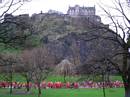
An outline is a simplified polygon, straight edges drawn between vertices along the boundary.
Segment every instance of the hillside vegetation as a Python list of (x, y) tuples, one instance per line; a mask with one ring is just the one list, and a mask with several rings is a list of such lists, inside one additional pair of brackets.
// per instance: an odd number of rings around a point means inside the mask
[[(94, 28), (100, 25), (101, 26), (107, 26), (99, 22), (98, 22), (94, 20), (94, 16), (90, 18), (91, 17), (71, 17), (67, 15), (63, 14), (52, 13), (52, 14), (45, 13), (42, 13), (38, 14), (34, 14), (30, 17), (26, 14), (21, 15), (17, 16), (12, 16), (11, 15), (11, 20), (7, 18), (10, 17), (10, 15), (5, 15), (5, 19), (2, 25), (10, 25), (10, 29), (11, 29), (7, 34), (8, 37), (5, 39), (7, 39), (16, 35), (21, 36), (28, 35), (27, 39), (21, 40), (22, 39), (17, 39), (17, 41), (12, 41), (8, 47), (7, 46), (6, 44), (1, 44), (1, 52), (5, 53), (8, 52), (19, 52), (25, 49), (32, 49), (32, 48), (40, 46), (40, 45), (47, 46), (50, 52), (54, 55), (55, 55), (55, 64), (59, 63), (60, 61), (64, 59), (68, 59), (74, 64), (79, 66), (81, 70), (76, 71), (78, 72), (83, 71), (83, 73), (88, 72), (92, 72), (90, 71), (94, 68), (87, 63), (91, 61), (91, 60), (95, 58), (97, 59), (98, 57), (100, 58), (106, 56), (110, 57), (109, 56), (116, 51), (120, 50), (120, 48), (118, 44), (108, 40), (104, 41), (103, 39), (99, 39), (97, 38), (93, 41), (87, 41), (96, 36), (102, 35), (100, 36), (105, 36), (116, 37), (112, 34), (104, 30), (96, 29)], [(10, 24), (10, 20), (12, 22), (18, 22), (23, 26), (18, 27), (12, 24)], [(111, 52), (106, 55), (105, 55), (101, 52)], [(31, 35), (29, 34), (27, 33), (31, 33)], [(13, 48), (12, 46), (13, 43)]]

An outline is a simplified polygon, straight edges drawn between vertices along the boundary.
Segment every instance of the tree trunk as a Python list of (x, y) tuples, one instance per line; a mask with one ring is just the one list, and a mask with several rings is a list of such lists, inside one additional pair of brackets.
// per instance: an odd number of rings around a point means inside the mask
[(110, 83), (110, 72), (107, 73), (107, 78), (106, 78), (108, 83)]
[(125, 93), (125, 97), (130, 97), (130, 75), (128, 73), (128, 76), (125, 72), (122, 76), (122, 78), (124, 85)]
[(12, 85), (12, 80), (10, 83), (10, 93), (11, 95), (13, 90)]
[(13, 91), (13, 87), (11, 86), (13, 86), (12, 82), (13, 78), (12, 68), (11, 66), (10, 77), (10, 93), (11, 95)]
[(129, 66), (128, 63), (128, 55), (129, 51), (128, 53), (128, 47), (126, 46), (124, 46), (124, 50), (123, 59), (123, 64), (122, 73), (122, 77), (124, 85), (125, 91), (125, 97), (130, 97), (130, 70), (129, 72), (130, 68), (130, 67), (127, 66)]
[[(130, 85), (128, 85), (127, 88), (125, 86), (125, 97), (130, 97)], [(129, 82), (129, 84), (130, 84), (130, 83)]]
[(40, 97), (41, 93), (40, 81), (39, 83), (38, 81), (38, 97)]
[(129, 64), (127, 76), (125, 76), (127, 79), (127, 85), (125, 87), (125, 97), (130, 97), (130, 66)]
[(28, 93), (30, 91), (29, 82), (30, 82), (28, 78), (26, 78), (26, 83), (27, 81), (26, 89)]
[(103, 97), (106, 97), (105, 86), (105, 79), (104, 81), (105, 77), (104, 72), (102, 70), (102, 75), (103, 87)]
[(124, 85), (125, 93), (125, 97), (130, 97), (130, 75), (127, 76), (125, 73), (123, 76), (122, 74), (122, 77)]
[(64, 83), (66, 83), (66, 74), (64, 74)]

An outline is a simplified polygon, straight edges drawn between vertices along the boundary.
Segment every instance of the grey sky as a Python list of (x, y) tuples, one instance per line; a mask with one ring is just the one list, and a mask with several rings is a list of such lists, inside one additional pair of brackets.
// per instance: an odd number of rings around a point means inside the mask
[[(46, 12), (51, 9), (54, 10), (55, 10), (65, 13), (67, 12), (69, 6), (73, 6), (77, 4), (81, 6), (87, 6), (85, 7), (90, 6), (96, 6), (96, 14), (101, 16), (102, 14), (103, 16), (103, 11), (99, 8), (98, 4), (99, 4), (103, 3), (108, 5), (112, 5), (112, 0), (32, 0), (31, 2), (23, 4), (25, 5), (23, 6), (21, 6), (23, 7), (14, 14), (23, 14), (21, 13), (26, 14), (27, 12), (27, 14), (29, 13), (30, 15), (34, 13), (40, 13), (42, 11), (43, 13)], [(102, 18), (105, 22), (105, 18), (103, 17)]]
[(113, 0), (32, 0), (31, 2), (24, 4), (24, 5), (17, 13), (21, 12), (22, 13), (28, 13), (32, 14), (35, 13), (39, 13), (41, 11), (46, 12), (50, 9), (51, 9), (63, 12), (63, 13), (67, 13), (66, 12), (69, 6), (73, 6), (77, 4), (81, 6), (92, 6), (96, 5), (97, 11), (97, 13), (98, 15), (100, 10), (97, 4), (99, 3), (100, 4), (99, 2), (105, 3), (106, 2), (107, 4), (111, 4), (111, 1)]
[[(18, 11), (14, 13), (15, 15), (22, 14), (30, 14), (30, 15), (34, 13), (40, 13), (42, 11), (43, 13), (46, 12), (51, 9), (54, 10), (59, 11), (65, 13), (67, 12), (69, 6), (73, 6), (77, 4), (81, 6), (94, 6), (95, 4), (96, 8), (96, 14), (100, 16), (101, 16), (103, 22), (106, 22), (104, 23), (108, 22), (108, 18), (104, 16), (104, 13), (98, 5), (99, 3), (100, 5), (104, 4), (103, 6), (109, 7), (107, 6), (113, 6), (113, 2), (116, 0), (32, 0), (31, 2), (27, 3), (24, 4)], [(111, 10), (109, 11), (112, 12), (115, 14), (116, 14), (116, 12)], [(124, 1), (126, 0), (122, 0), (120, 1)]]

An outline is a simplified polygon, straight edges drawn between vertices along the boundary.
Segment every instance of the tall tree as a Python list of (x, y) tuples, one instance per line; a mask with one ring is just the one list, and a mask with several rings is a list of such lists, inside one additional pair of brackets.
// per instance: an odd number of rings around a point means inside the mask
[[(20, 69), (16, 69), (18, 73), (20, 73), (24, 78), (25, 76), (26, 82), (26, 89), (28, 93), (30, 91), (30, 87), (29, 84), (31, 80), (32, 82), (32, 74), (34, 70), (33, 69), (31, 62), (31, 54), (29, 50), (24, 50), (21, 55), (20, 58), (20, 62), (21, 60), (20, 64), (22, 64), (16, 67)], [(22, 70), (22, 71), (21, 72), (21, 70)]]
[(56, 66), (55, 70), (56, 74), (61, 75), (64, 77), (64, 83), (66, 83), (66, 77), (69, 76), (73, 75), (75, 71), (74, 70), (74, 64), (70, 63), (69, 60), (65, 59), (63, 60)]
[(42, 93), (41, 90), (41, 86), (40, 85), (41, 81), (45, 80), (50, 72), (51, 72), (52, 68), (51, 68), (53, 64), (53, 62), (52, 57), (53, 57), (47, 48), (48, 47), (43, 46), (45, 47), (37, 48), (36, 48), (32, 50), (31, 50), (30, 54), (31, 52), (31, 60), (30, 61), (32, 65), (33, 71), (34, 69), (33, 74), (33, 78), (37, 85), (38, 89), (38, 97), (40, 97), (41, 93)]
[[(12, 46), (12, 43), (16, 45), (16, 41), (17, 42), (21, 45), (21, 41), (22, 43), (27, 37), (27, 36), (31, 35), (31, 31), (32, 27), (31, 27), (30, 23), (25, 23), (24, 21), (24, 23), (20, 21), (17, 21), (15, 17), (12, 14), (18, 10), (24, 3), (28, 1), (29, 0), (5, 0), (1, 3), (3, 4), (0, 4), (0, 43), (9, 44), (11, 43)], [(20, 31), (24, 33), (17, 33), (15, 32), (18, 32), (18, 29), (22, 29), (22, 31)]]
[(30, 0), (1, 0), (0, 9), (1, 10), (0, 15), (0, 22), (2, 22), (4, 18), (4, 15), (8, 13), (8, 14), (12, 14), (17, 11), (21, 6), (22, 8), (22, 5), (26, 2), (32, 1)]
[[(106, 54), (105, 56), (94, 58), (97, 62), (101, 62), (106, 61), (111, 64), (118, 70), (122, 77), (124, 83), (125, 93), (125, 97), (130, 97), (130, 54), (129, 50), (130, 46), (130, 37), (129, 39), (130, 33), (130, 19), (128, 13), (130, 11), (126, 4), (126, 1), (124, 0), (116, 0), (113, 2), (114, 6), (110, 7), (109, 5), (107, 10), (106, 8), (101, 6), (102, 10), (105, 12), (108, 17), (108, 19), (112, 22), (109, 25), (110, 27), (103, 25), (97, 25), (93, 27), (96, 29), (92, 29), (98, 32), (100, 33), (91, 33), (91, 30), (88, 36), (86, 34), (86, 41), (95, 40), (102, 39), (103, 41), (107, 41), (117, 45), (116, 51), (115, 49), (114, 52), (105, 52), (99, 49), (98, 54), (100, 50), (100, 54)], [(105, 48), (105, 45), (104, 46)]]
[(10, 87), (10, 94), (12, 94), (13, 90), (13, 83), (12, 85), (13, 81), (14, 65), (15, 66), (17, 62), (17, 56), (13, 54), (8, 54), (4, 55), (0, 55), (2, 56), (2, 61), (5, 61), (1, 63), (3, 64), (1, 66), (3, 67), (4, 71), (2, 71), (6, 74), (7, 78), (6, 80), (9, 81), (10, 85), (9, 83)]

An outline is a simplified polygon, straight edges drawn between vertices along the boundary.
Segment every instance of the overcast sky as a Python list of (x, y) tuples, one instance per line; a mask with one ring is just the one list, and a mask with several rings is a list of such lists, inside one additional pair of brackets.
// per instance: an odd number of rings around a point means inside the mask
[(77, 4), (81, 6), (87, 6), (85, 7), (90, 6), (94, 6), (95, 4), (97, 11), (96, 10), (97, 14), (101, 14), (99, 12), (100, 10), (98, 6), (98, 2), (100, 5), (100, 2), (105, 3), (109, 5), (111, 5), (111, 1), (113, 0), (32, 0), (31, 2), (24, 4), (24, 6), (16, 13), (27, 13), (31, 14), (36, 13), (40, 13), (41, 11), (46, 12), (50, 9), (51, 9), (63, 12), (64, 13), (66, 13), (68, 9), (69, 6), (73, 6)]
[(32, 0), (31, 2), (27, 3), (24, 4), (21, 8), (21, 9), (14, 13), (17, 14), (27, 14), (29, 13), (30, 15), (34, 13), (40, 13), (42, 11), (43, 13), (46, 12), (51, 9), (54, 10), (55, 10), (65, 13), (67, 12), (69, 6), (75, 6), (77, 4), (81, 6), (91, 7), (95, 6), (96, 8), (96, 14), (101, 16), (102, 14), (103, 16), (103, 11), (99, 8), (98, 4), (99, 4), (103, 3), (108, 5), (112, 5), (112, 0)]
[[(95, 6), (96, 8), (96, 14), (100, 16), (101, 16), (103, 22), (105, 23), (106, 20), (108, 23), (108, 19), (105, 18), (108, 18), (104, 16), (105, 13), (103, 11), (99, 6), (99, 3), (102, 7), (103, 5), (101, 4), (104, 4), (104, 6), (113, 6), (113, 4), (114, 0), (31, 0), (33, 1), (24, 4), (19, 10), (14, 13), (15, 15), (22, 14), (29, 14), (31, 15), (35, 13), (40, 13), (42, 11), (43, 13), (48, 12), (48, 10), (52, 9), (53, 10), (59, 11), (65, 13), (67, 12), (69, 6), (74, 6), (78, 4), (78, 5), (87, 7), (91, 7)], [(122, 1), (126, 1), (124, 0), (119, 0)], [(114, 14), (116, 13), (114, 12), (113, 12)], [(110, 11), (112, 12), (111, 9)]]

